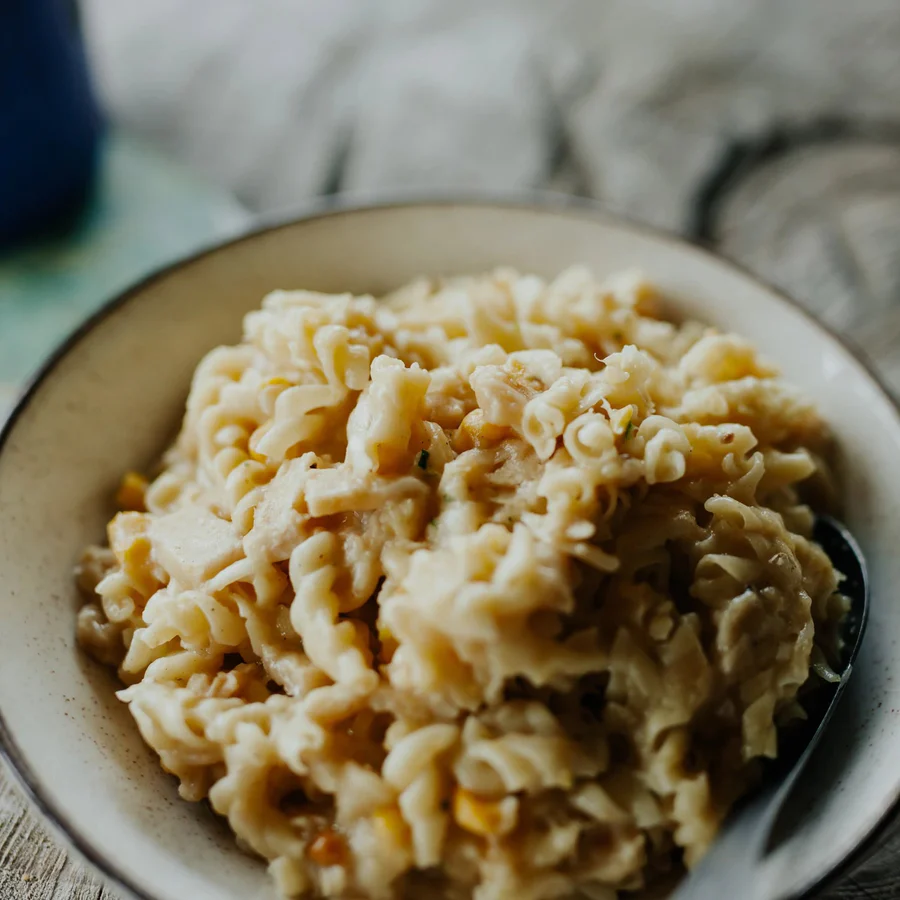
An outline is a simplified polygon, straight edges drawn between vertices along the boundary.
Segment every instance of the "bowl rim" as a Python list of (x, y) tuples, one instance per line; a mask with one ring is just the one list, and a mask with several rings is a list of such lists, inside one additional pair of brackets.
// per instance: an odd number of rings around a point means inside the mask
[[(315, 199), (286, 213), (258, 216), (252, 225), (229, 238), (217, 240), (154, 268), (107, 300), (63, 338), (18, 391), (14, 404), (0, 424), (0, 455), (18, 423), (42, 386), (53, 374), (59, 363), (102, 322), (144, 292), (146, 288), (196, 261), (268, 233), (314, 220), (383, 210), (434, 207), (530, 211), (603, 222), (617, 229), (668, 243), (722, 265), (802, 315), (810, 326), (835, 342), (857, 362), (900, 420), (900, 402), (892, 395), (879, 371), (854, 342), (820, 319), (789, 294), (704, 242), (630, 217), (591, 199), (547, 191), (432, 191), (400, 190), (369, 194), (341, 194)], [(0, 709), (0, 759), (29, 802), (58, 836), (107, 882), (140, 900), (158, 900), (80, 832), (49, 794), (15, 740)], [(847, 855), (836, 861), (792, 900), (814, 900), (817, 894), (872, 856), (892, 824), (900, 821), (900, 786), (885, 811)]]

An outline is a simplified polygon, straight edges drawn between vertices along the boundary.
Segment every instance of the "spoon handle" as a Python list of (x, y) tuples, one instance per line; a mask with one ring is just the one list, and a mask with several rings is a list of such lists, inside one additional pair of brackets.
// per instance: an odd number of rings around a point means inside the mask
[[(721, 831), (704, 857), (667, 900), (723, 900), (732, 896), (744, 900), (756, 900), (761, 897), (771, 900), (771, 893), (760, 869), (766, 854), (768, 840), (781, 809), (815, 749), (817, 742), (815, 738), (806, 748), (793, 767), (783, 778), (765, 786), (724, 823)], [(822, 734), (850, 677), (852, 666), (848, 665), (843, 673), (830, 705), (817, 730), (816, 739)]]
[(766, 843), (778, 814), (800, 771), (798, 766), (780, 782), (766, 786), (745, 805), (737, 815), (728, 820), (703, 859), (681, 883), (668, 900), (718, 900), (740, 896), (741, 900), (753, 900), (759, 887), (753, 879), (765, 854)]

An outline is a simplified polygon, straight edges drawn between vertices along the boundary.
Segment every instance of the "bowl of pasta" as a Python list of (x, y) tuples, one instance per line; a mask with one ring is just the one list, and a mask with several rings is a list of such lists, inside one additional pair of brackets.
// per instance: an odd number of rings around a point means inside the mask
[(732, 265), (700, 249), (587, 208), (476, 201), (435, 201), (333, 209), (262, 229), (168, 267), (122, 294), (82, 327), (48, 362), (5, 425), (0, 453), (0, 747), (33, 801), (71, 844), (126, 893), (145, 900), (227, 900), (250, 897), (475, 897), (479, 900), (660, 896), (705, 854), (732, 805), (753, 791), (819, 685), (830, 680), (845, 605), (839, 573), (811, 536), (815, 514), (837, 509), (867, 553), (872, 589), (869, 632), (846, 698), (788, 806), (751, 897), (770, 900), (807, 896), (870, 848), (900, 795), (900, 721), (891, 712), (900, 625), (890, 589), (900, 578), (899, 413), (877, 381), (841, 342), (791, 302)]

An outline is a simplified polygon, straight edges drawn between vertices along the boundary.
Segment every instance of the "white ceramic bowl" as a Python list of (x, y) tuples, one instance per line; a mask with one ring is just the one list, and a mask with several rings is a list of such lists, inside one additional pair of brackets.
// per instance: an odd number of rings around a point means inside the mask
[(894, 712), (900, 679), (900, 615), (894, 594), (900, 579), (900, 423), (896, 408), (873, 378), (838, 340), (785, 299), (721, 259), (681, 242), (588, 210), (537, 208), (513, 204), (440, 202), (331, 211), (264, 230), (174, 265), (126, 292), (85, 325), (49, 362), (6, 426), (0, 444), (0, 740), (11, 766), (42, 811), (96, 867), (135, 895), (150, 900), (233, 900), (270, 896), (264, 865), (237, 851), (227, 830), (203, 805), (184, 803), (141, 741), (125, 707), (113, 698), (114, 678), (79, 654), (73, 638), (77, 599), (70, 572), (84, 544), (101, 538), (119, 473), (148, 465), (166, 445), (178, 423), (192, 370), (207, 349), (239, 336), (242, 315), (274, 287), (303, 287), (327, 291), (382, 292), (420, 274), (475, 272), (503, 264), (550, 276), (574, 262), (586, 262), (599, 275), (638, 266), (674, 299), (677, 311), (743, 334), (756, 343), (820, 404), (843, 449), (846, 519), (869, 557), (873, 594), (870, 625), (855, 676), (835, 721), (790, 807), (795, 825), (758, 874), (763, 896), (773, 900), (807, 893), (865, 847), (900, 795), (900, 718)]

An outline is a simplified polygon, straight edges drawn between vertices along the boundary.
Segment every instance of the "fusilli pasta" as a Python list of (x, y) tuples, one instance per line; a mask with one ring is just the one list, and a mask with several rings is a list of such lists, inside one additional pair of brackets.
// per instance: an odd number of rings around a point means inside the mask
[(777, 755), (779, 725), (803, 713), (796, 699), (814, 660), (827, 674), (828, 642), (846, 608), (831, 561), (811, 539), (812, 515), (797, 490), (811, 475), (827, 479), (828, 434), (816, 411), (741, 339), (697, 324), (667, 322), (653, 287), (634, 275), (601, 284), (576, 267), (549, 283), (504, 269), (483, 277), (417, 282), (383, 299), (279, 290), (246, 318), (243, 344), (212, 351), (196, 370), (180, 435), (152, 481), (127, 474), (105, 547), (87, 550), (78, 577), (87, 599), (77, 622), (82, 646), (119, 672), (136, 725), (189, 800), (208, 798), (244, 845), (266, 859), (283, 894), (388, 898), (434, 893), (480, 900), (541, 900), (574, 895), (609, 900), (699, 860), (732, 802), (753, 784), (759, 759)]

